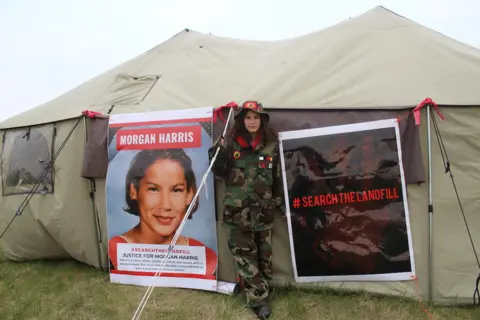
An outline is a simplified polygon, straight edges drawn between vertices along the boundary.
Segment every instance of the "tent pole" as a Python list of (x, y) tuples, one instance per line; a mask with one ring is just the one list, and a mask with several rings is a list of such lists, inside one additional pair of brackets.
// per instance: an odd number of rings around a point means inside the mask
[(428, 197), (429, 199), (428, 206), (429, 234), (429, 240), (428, 244), (429, 249), (428, 270), (428, 279), (429, 277), (428, 286), (428, 299), (430, 303), (432, 302), (433, 290), (433, 277), (432, 273), (433, 269), (432, 267), (433, 263), (433, 212), (432, 189), (432, 161), (431, 138), (431, 106), (427, 104), (427, 133), (428, 155)]

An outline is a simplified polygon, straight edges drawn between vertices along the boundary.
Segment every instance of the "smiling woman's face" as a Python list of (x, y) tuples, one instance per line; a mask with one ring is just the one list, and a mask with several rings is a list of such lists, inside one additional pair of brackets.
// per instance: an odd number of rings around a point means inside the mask
[(183, 168), (177, 162), (167, 159), (160, 159), (149, 166), (145, 173), (144, 177), (140, 182), (138, 193), (132, 184), (130, 190), (131, 198), (137, 200), (140, 214), (140, 224), (145, 226), (152, 231), (162, 237), (168, 237), (173, 235), (183, 219), (186, 213), (186, 209), (192, 200), (193, 197), (192, 190), (187, 190), (187, 185)]

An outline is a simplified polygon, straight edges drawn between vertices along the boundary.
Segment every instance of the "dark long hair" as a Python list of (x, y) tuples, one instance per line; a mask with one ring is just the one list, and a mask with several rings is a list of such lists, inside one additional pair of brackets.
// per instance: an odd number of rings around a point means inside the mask
[[(183, 168), (187, 186), (187, 190), (192, 192), (194, 195), (197, 191), (196, 178), (192, 168), (192, 162), (189, 156), (185, 153), (183, 149), (161, 149), (157, 150), (143, 150), (137, 153), (130, 165), (130, 167), (125, 180), (125, 200), (127, 205), (123, 210), (134, 215), (139, 216), (139, 209), (138, 202), (130, 197), (130, 185), (133, 185), (137, 192), (141, 181), (144, 177), (146, 171), (155, 161), (162, 159), (167, 159), (175, 161)], [(197, 209), (199, 204), (198, 198), (189, 216), (189, 220)], [(187, 210), (188, 206), (184, 209)]]
[[(233, 141), (239, 136), (248, 136), (249, 134), (245, 126), (244, 119), (247, 113), (247, 110), (243, 110), (239, 116), (234, 120), (234, 124), (228, 132), (226, 136), (226, 141)], [(262, 144), (265, 145), (269, 143), (274, 142), (278, 140), (278, 134), (274, 129), (270, 127), (270, 122), (268, 117), (260, 113), (261, 119), (261, 124), (258, 133), (261, 134), (262, 140)]]

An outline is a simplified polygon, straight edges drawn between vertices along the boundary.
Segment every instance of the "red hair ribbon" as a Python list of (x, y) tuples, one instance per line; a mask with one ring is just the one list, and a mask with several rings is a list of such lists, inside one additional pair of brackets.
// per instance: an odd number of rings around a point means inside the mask
[(420, 104), (415, 107), (413, 111), (415, 120), (415, 124), (418, 126), (420, 123), (420, 109), (428, 105), (433, 106), (435, 110), (442, 120), (446, 119), (444, 117), (439, 110), (438, 105), (430, 98), (425, 98)]
[(222, 119), (224, 123), (226, 123), (226, 119), (223, 116), (222, 111), (225, 109), (238, 107), (238, 104), (233, 101), (223, 106), (217, 108), (213, 110), (213, 123), (216, 123), (217, 119), (217, 115), (218, 116)]

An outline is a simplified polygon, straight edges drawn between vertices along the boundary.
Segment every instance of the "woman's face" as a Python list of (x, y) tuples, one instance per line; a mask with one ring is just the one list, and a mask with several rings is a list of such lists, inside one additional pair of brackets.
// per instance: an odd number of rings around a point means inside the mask
[(186, 209), (192, 200), (193, 197), (192, 190), (187, 190), (187, 186), (183, 169), (180, 164), (174, 161), (166, 159), (162, 159), (155, 162), (148, 168), (143, 179), (140, 182), (138, 193), (132, 184), (130, 187), (131, 198), (137, 200), (140, 213), (140, 221), (160, 236), (167, 237), (174, 234), (186, 214)]
[(261, 120), (260, 115), (252, 111), (248, 111), (246, 115), (245, 114), (244, 122), (246, 130), (250, 133), (256, 133), (259, 129), (261, 124)]

